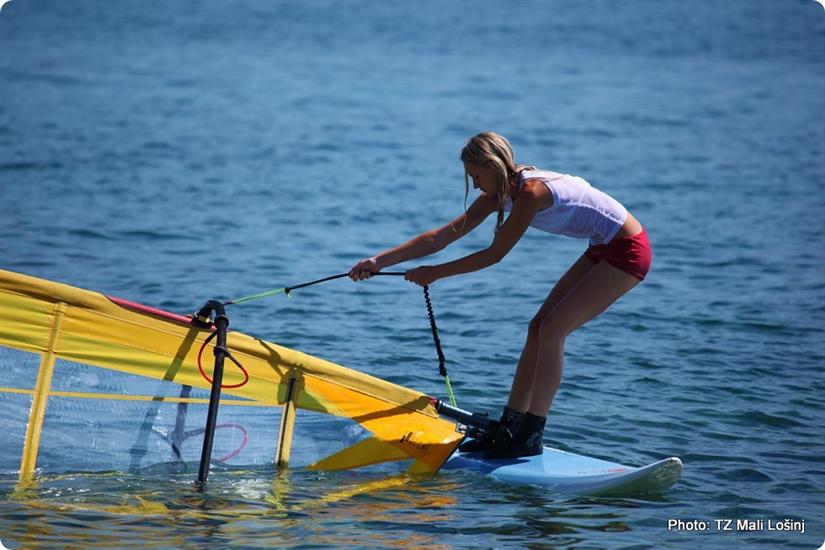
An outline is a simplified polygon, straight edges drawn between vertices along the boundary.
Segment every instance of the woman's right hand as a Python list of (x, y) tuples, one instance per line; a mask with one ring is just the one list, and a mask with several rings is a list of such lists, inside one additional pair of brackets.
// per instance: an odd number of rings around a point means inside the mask
[(361, 260), (350, 269), (348, 275), (352, 280), (357, 281), (370, 278), (375, 273), (381, 270), (376, 257), (372, 257)]

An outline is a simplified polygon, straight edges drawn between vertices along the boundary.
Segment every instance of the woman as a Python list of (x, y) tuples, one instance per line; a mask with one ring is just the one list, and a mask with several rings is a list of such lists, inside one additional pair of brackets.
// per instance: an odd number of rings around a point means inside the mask
[[(597, 316), (645, 278), (651, 263), (651, 248), (644, 228), (619, 202), (592, 186), (582, 178), (516, 164), (511, 146), (505, 138), (493, 132), (483, 132), (471, 138), (460, 154), (465, 170), (465, 193), (469, 191), (469, 178), (481, 194), (464, 213), (447, 225), (426, 232), (396, 247), (359, 262), (351, 268), (349, 275), (353, 280), (362, 280), (391, 265), (432, 254), (467, 234), (494, 212), (499, 213), (492, 245), (485, 249), (453, 261), (437, 265), (416, 267), (406, 273), (406, 279), (420, 285), (428, 285), (442, 278), (483, 269), (500, 261), (515, 245), (529, 226), (548, 232), (589, 240), (589, 247), (557, 282), (529, 324), (527, 339), (517, 367), (508, 402), (498, 424), (463, 444), (460, 450), (467, 452), (485, 451), (485, 458), (508, 458), (541, 454), (546, 418), (562, 377), (564, 340), (571, 332)], [(505, 222), (504, 212), (510, 212)]]

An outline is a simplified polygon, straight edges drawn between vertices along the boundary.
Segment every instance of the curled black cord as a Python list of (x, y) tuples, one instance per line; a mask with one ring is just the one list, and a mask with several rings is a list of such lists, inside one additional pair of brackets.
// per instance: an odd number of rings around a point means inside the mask
[(429, 293), (429, 286), (424, 284), (423, 289), (424, 296), (432, 333), (439, 361), (439, 372), (442, 377), (446, 377), (448, 375), (446, 367), (446, 359), (443, 352), (437, 328), (433, 309)]

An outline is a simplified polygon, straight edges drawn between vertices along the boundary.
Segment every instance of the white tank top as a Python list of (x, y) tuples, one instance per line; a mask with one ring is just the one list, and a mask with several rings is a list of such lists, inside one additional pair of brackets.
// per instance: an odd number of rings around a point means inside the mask
[[(609, 243), (625, 222), (628, 211), (617, 201), (605, 193), (593, 187), (584, 178), (542, 170), (525, 170), (520, 173), (519, 190), (523, 187), (524, 181), (528, 179), (540, 179), (552, 194), (553, 203), (551, 207), (537, 211), (530, 226), (544, 231), (576, 238), (589, 238), (592, 245)], [(509, 212), (512, 208), (512, 198), (508, 195), (505, 199), (504, 210)]]

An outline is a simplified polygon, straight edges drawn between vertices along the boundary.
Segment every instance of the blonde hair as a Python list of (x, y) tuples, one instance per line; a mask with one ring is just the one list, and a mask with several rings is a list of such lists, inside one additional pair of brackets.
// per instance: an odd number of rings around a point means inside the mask
[[(507, 139), (497, 133), (488, 131), (480, 133), (472, 137), (462, 149), (460, 157), (464, 163), (493, 168), (496, 172), (498, 183), (498, 199), (499, 207), (495, 233), (499, 231), (504, 222), (504, 207), (510, 180), (524, 170), (534, 170), (534, 166), (516, 164), (512, 148)], [(465, 170), (465, 212), (467, 199), (469, 192), (469, 176)]]

